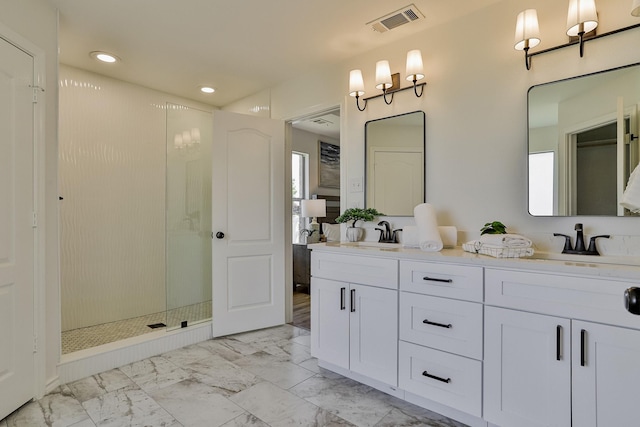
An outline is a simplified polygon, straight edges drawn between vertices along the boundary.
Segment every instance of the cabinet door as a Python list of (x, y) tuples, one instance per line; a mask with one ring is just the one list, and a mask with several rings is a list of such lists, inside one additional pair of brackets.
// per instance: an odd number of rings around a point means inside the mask
[(321, 279), (313, 277), (311, 281), (311, 354), (318, 359), (337, 365), (346, 369), (349, 369), (349, 310), (348, 293), (349, 285), (343, 282)]
[(635, 426), (639, 423), (638, 398), (638, 388), (640, 384), (640, 331), (585, 322), (572, 321), (572, 340), (573, 344), (572, 361), (573, 387), (573, 414), (574, 426), (586, 427), (625, 426)]
[(571, 414), (570, 321), (565, 319), (492, 307), (485, 307), (485, 316), (484, 403), (484, 418), (497, 425), (504, 426), (532, 427), (545, 426), (571, 426)]
[(368, 286), (364, 286), (351, 284), (350, 297), (350, 370), (359, 373), (393, 386), (397, 386), (398, 336), (398, 296), (396, 291)]

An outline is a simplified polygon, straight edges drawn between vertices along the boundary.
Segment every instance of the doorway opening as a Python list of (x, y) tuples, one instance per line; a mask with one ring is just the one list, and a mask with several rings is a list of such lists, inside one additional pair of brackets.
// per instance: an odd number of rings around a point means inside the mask
[(316, 219), (325, 235), (329, 224), (334, 223), (340, 209), (339, 162), (337, 169), (337, 180), (328, 180), (323, 162), (321, 146), (337, 147), (338, 154), (340, 143), (340, 107), (333, 108), (297, 119), (291, 121), (292, 133), (292, 235), (293, 291), (292, 304), (293, 308), (292, 325), (306, 329), (310, 329), (311, 282), (310, 277), (310, 251), (307, 247), (304, 233), (309, 227), (310, 218), (301, 217), (301, 201), (305, 199), (326, 199), (327, 215)]

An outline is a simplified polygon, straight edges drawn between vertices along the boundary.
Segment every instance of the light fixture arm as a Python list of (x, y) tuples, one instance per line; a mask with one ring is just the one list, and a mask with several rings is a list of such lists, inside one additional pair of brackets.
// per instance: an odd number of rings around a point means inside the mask
[(365, 110), (367, 105), (368, 99), (364, 99), (364, 104), (361, 109), (359, 102), (359, 95), (355, 95), (356, 103), (358, 110), (362, 112), (363, 111)]
[(423, 95), (424, 89), (424, 85), (421, 85), (421, 90), (419, 94), (418, 95), (417, 86), (417, 80), (414, 74), (414, 77), (412, 81), (413, 83), (414, 95), (415, 93), (416, 97), (420, 97)]
[(560, 49), (578, 44), (580, 44), (580, 50), (581, 58), (583, 55), (583, 47), (584, 43), (590, 41), (611, 35), (626, 31), (640, 27), (640, 24), (636, 24), (629, 26), (593, 36), (586, 39), (584, 37), (584, 31), (582, 34), (579, 41), (574, 41), (529, 54), (527, 54), (528, 58), (527, 61), (530, 61), (530, 58), (534, 56), (546, 53)]
[(387, 100), (387, 93), (389, 93), (386, 88), (383, 88), (383, 96), (384, 102), (388, 105), (390, 105), (393, 101), (394, 92), (391, 92), (391, 99), (389, 100)]
[(525, 65), (527, 70), (530, 70), (531, 68), (531, 55), (528, 54), (529, 48), (528, 46), (525, 46), (523, 50), (525, 54)]

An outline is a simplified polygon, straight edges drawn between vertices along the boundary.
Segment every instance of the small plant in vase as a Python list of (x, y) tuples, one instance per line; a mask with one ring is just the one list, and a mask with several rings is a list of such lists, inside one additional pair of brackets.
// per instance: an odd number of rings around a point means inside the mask
[(346, 231), (347, 239), (352, 242), (358, 241), (362, 239), (364, 231), (364, 229), (356, 226), (357, 221), (361, 221), (365, 222), (374, 220), (375, 217), (385, 215), (379, 212), (374, 208), (348, 208), (336, 220), (337, 223), (344, 223), (352, 220), (351, 226), (347, 227)]

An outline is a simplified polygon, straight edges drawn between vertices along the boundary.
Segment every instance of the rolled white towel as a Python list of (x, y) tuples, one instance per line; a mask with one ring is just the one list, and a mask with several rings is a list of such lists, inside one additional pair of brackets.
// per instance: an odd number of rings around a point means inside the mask
[(421, 250), (426, 251), (440, 251), (443, 247), (443, 243), (438, 228), (435, 210), (431, 204), (423, 203), (414, 207), (414, 216), (418, 229), (419, 245)]
[[(405, 226), (402, 228), (401, 241), (403, 247), (412, 248), (419, 248), (420, 246), (419, 241), (418, 226)], [(443, 244), (443, 248), (454, 248), (457, 244), (457, 228), (454, 226), (438, 226), (438, 230)]]
[(491, 245), (495, 247), (516, 248), (527, 248), (532, 246), (532, 241), (529, 239), (520, 235), (514, 234), (485, 234), (480, 237), (480, 242), (487, 245)]
[(640, 211), (640, 165), (638, 165), (631, 174), (628, 181), (627, 185), (620, 201), (620, 205), (635, 213)]

